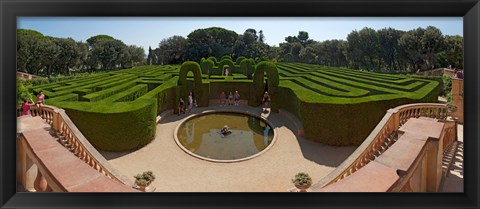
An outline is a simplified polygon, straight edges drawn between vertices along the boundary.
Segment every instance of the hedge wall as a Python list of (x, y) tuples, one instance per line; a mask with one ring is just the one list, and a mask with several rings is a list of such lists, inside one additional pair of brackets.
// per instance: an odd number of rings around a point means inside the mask
[(422, 91), (409, 98), (398, 98), (398, 96), (388, 95), (382, 98), (378, 97), (373, 97), (357, 103), (324, 103), (316, 102), (308, 95), (303, 95), (300, 91), (287, 87), (283, 84), (278, 89), (275, 102), (279, 108), (283, 108), (292, 113), (300, 120), (303, 126), (305, 135), (303, 136), (307, 139), (325, 144), (337, 146), (359, 146), (371, 132), (385, 114), (388, 109), (401, 105), (409, 103), (436, 102), (438, 93), (438, 83), (434, 83), (435, 87), (428, 93)]
[(253, 78), (253, 74), (255, 70), (255, 67), (253, 59), (242, 59), (241, 63), (239, 65), (240, 71), (243, 75), (247, 76), (248, 79), (252, 79)]
[(82, 133), (96, 149), (108, 151), (124, 151), (137, 149), (147, 144), (154, 139), (156, 126), (157, 105), (155, 99), (138, 99), (133, 102), (105, 103), (97, 102), (98, 103), (80, 102), (58, 102), (53, 105), (65, 109), (67, 114), (72, 120)]

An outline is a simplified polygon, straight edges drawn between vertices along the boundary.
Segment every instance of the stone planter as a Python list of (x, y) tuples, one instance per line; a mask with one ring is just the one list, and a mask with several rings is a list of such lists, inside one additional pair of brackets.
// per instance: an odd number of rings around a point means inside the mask
[(311, 185), (312, 184), (307, 184), (305, 185), (295, 185), (296, 188), (299, 189), (299, 192), (308, 192), (306, 191)]
[(135, 185), (134, 188), (140, 191), (145, 192), (151, 192), (155, 191), (156, 187), (152, 186), (154, 185), (148, 184), (150, 185)]

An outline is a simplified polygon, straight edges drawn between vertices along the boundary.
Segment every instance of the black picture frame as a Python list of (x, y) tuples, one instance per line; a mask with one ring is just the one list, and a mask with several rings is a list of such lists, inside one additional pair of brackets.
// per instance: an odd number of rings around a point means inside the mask
[[(480, 29), (480, 4), (478, 0), (423, 0), (413, 1), (391, 0), (306, 0), (296, 1), (266, 0), (162, 0), (158, 1), (148, 0), (137, 1), (131, 0), (110, 0), (90, 1), (68, 0), (59, 1), (53, 0), (40, 0), (36, 1), (26, 0), (0, 0), (0, 46), (0, 86), (1, 91), (0, 104), (0, 208), (7, 208), (478, 208), (479, 170), (478, 162), (479, 158), (479, 105)], [(413, 16), (421, 17), (432, 16), (452, 17), (456, 16), (464, 18), (465, 84), (464, 166), (464, 193), (308, 193), (304, 194), (294, 193), (117, 193), (16, 193), (16, 166), (15, 139), (16, 121), (15, 106), (16, 18), (22, 16), (218, 16), (281, 16), (286, 17), (293, 16), (312, 17), (316, 16), (369, 17), (394, 16), (398, 17)]]

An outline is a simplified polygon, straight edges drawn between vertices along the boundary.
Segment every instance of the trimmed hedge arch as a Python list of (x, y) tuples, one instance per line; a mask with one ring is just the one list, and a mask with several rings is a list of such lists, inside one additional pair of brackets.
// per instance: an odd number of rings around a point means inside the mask
[(188, 72), (192, 71), (194, 75), (194, 85), (193, 94), (194, 92), (196, 98), (201, 98), (203, 94), (202, 93), (202, 75), (200, 66), (197, 62), (189, 61), (188, 61), (183, 63), (181, 67), (179, 72), (179, 76), (178, 85), (181, 86), (181, 90), (180, 94), (184, 99), (187, 95), (187, 76)]
[(225, 55), (223, 56), (222, 56), (220, 60), (223, 61), (221, 60), (227, 59), (232, 61), (233, 63), (233, 60), (231, 56), (229, 55)]
[(222, 75), (223, 73), (223, 69), (224, 65), (228, 65), (229, 67), (229, 68), (230, 73), (237, 73), (235, 69), (236, 69), (236, 68), (232, 60), (228, 59), (225, 59), (221, 60), (218, 64), (218, 68), (221, 69)]
[(236, 65), (240, 65), (243, 60), (247, 58), (245, 57), (241, 56), (237, 58), (235, 63)]
[[(276, 65), (272, 62), (270, 62), (264, 61), (259, 63), (256, 67), (253, 77), (253, 83), (254, 87), (257, 91), (256, 90), (254, 94), (254, 98), (251, 100), (255, 103), (254, 104), (258, 105), (261, 103), (261, 99), (264, 92), (263, 93), (264, 85), (264, 73), (267, 73), (269, 94), (272, 100), (276, 91), (276, 89), (279, 85), (279, 78), (278, 71)], [(273, 111), (277, 109), (272, 106)], [(263, 91), (258, 91), (260, 89)], [(272, 104), (274, 103), (273, 101)]]
[(210, 71), (211, 71), (215, 64), (214, 63), (211, 59), (205, 59), (203, 57), (200, 63), (202, 64), (200, 64), (201, 66), (202, 74), (205, 74), (210, 75)]
[(241, 63), (240, 64), (240, 69), (241, 73), (245, 75), (248, 79), (252, 79), (253, 77), (253, 73), (255, 68), (254, 64), (253, 59), (242, 59)]
[(217, 65), (218, 62), (216, 58), (214, 57), (208, 57), (207, 60), (211, 60), (214, 64), (214, 66)]

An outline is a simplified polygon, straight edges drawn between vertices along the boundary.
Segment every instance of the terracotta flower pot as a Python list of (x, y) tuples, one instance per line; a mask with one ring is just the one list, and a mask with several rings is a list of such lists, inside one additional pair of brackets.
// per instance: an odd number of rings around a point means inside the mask
[(308, 184), (304, 185), (295, 185), (295, 187), (299, 189), (299, 192), (307, 192), (306, 189), (308, 189), (311, 185), (312, 184)]

